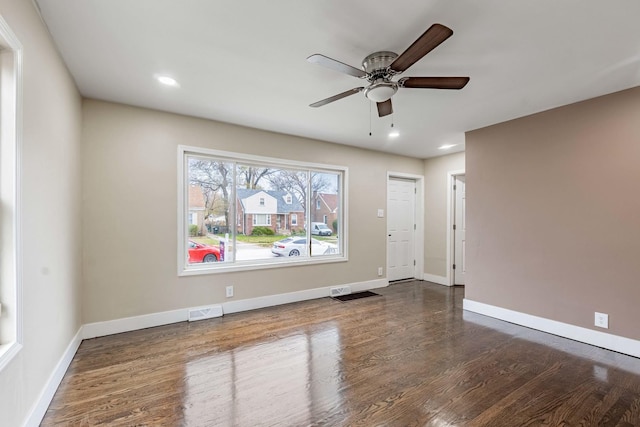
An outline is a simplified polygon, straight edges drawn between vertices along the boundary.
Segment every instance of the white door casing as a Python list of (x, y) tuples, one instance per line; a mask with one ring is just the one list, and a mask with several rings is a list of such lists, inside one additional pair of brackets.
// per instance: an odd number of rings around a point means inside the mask
[(454, 178), (454, 241), (454, 258), (453, 263), (456, 267), (453, 270), (455, 285), (465, 285), (465, 280), (466, 264), (465, 260), (466, 244), (466, 204), (465, 179), (465, 175), (456, 175)]
[(388, 181), (387, 196), (387, 205), (388, 213), (387, 217), (388, 243), (387, 278), (391, 281), (415, 277), (415, 214), (416, 192), (416, 182), (412, 180), (390, 177)]

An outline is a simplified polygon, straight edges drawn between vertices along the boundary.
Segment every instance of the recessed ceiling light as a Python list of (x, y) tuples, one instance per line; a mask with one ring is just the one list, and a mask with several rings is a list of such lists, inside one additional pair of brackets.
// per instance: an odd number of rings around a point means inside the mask
[(400, 133), (398, 131), (394, 130), (395, 131), (392, 131), (388, 134), (389, 138), (395, 138), (399, 137)]
[(445, 144), (438, 147), (438, 149), (443, 150), (449, 149), (459, 144)]
[(178, 82), (173, 78), (168, 76), (162, 75), (156, 75), (156, 80), (166, 86), (178, 87), (180, 86)]

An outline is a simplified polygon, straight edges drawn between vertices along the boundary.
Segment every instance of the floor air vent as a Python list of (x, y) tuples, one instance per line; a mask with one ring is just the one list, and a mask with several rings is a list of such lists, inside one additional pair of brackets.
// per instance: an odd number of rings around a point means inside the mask
[(343, 302), (374, 296), (379, 296), (381, 295), (370, 291), (362, 291), (364, 292), (359, 292), (347, 295), (343, 295), (334, 297), (332, 298)]
[(194, 321), (201, 320), (218, 317), (221, 317), (223, 314), (222, 305), (213, 305), (211, 306), (207, 306), (191, 308), (188, 311), (188, 321)]

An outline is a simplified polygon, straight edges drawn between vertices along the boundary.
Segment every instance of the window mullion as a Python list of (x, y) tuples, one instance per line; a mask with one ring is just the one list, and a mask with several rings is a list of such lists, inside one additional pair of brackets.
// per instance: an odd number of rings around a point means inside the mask
[(305, 216), (306, 232), (306, 236), (308, 244), (307, 247), (308, 252), (307, 256), (312, 257), (312, 253), (311, 222), (311, 196), (311, 170), (306, 170), (306, 199), (305, 203), (306, 209)]
[[(232, 162), (231, 196), (231, 200), (229, 202), (230, 216), (234, 220), (227, 222), (233, 224), (229, 231), (231, 232), (231, 238), (233, 251), (232, 252), (233, 256), (231, 262), (234, 263), (236, 262), (237, 246), (236, 236), (237, 232), (237, 215), (236, 211), (237, 207), (237, 194), (236, 190), (237, 186), (237, 162)], [(244, 224), (245, 218), (242, 218), (243, 226)]]

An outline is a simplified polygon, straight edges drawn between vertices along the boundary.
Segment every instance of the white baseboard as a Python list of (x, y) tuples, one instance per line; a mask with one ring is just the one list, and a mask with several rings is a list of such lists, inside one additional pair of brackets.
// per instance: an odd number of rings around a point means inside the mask
[(149, 314), (86, 324), (83, 327), (83, 332), (82, 339), (88, 339), (103, 336), (126, 332), (164, 325), (183, 321), (187, 321), (189, 308), (153, 313)]
[[(155, 313), (87, 324), (83, 326), (82, 338), (86, 339), (109, 335), (180, 322), (187, 321), (189, 308)], [(226, 302), (222, 303), (223, 313), (228, 314), (301, 301), (330, 296), (330, 287), (318, 288), (294, 292)], [(384, 279), (373, 280), (339, 285), (351, 287), (352, 292), (356, 292), (388, 286), (388, 281)]]
[(34, 405), (30, 411), (28, 416), (24, 424), (25, 427), (35, 427), (39, 426), (50, 404), (52, 399), (60, 384), (74, 356), (82, 341), (82, 333), (83, 327), (81, 326), (76, 334), (72, 339), (50, 376)]
[(512, 323), (585, 343), (636, 357), (640, 357), (640, 341), (607, 333), (565, 323), (532, 315), (495, 306), (471, 300), (465, 298), (463, 301), (463, 309), (469, 311), (502, 320)]
[(427, 273), (423, 273), (423, 280), (427, 281), (446, 286), (450, 286), (449, 282), (447, 277), (443, 276), (440, 276)]
[[(236, 301), (229, 301), (222, 304), (224, 313), (233, 313), (274, 306), (295, 302), (325, 297), (330, 296), (330, 288), (338, 285), (334, 285), (330, 287), (325, 287), (306, 290), (282, 294), (272, 295)], [(349, 286), (352, 293), (388, 286), (389, 282), (385, 279), (378, 279), (374, 280), (339, 285), (340, 286)]]

